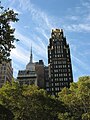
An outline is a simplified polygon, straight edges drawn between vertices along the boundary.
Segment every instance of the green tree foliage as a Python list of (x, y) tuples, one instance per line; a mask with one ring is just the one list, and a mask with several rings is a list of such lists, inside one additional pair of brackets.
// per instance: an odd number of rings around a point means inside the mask
[(67, 120), (65, 119), (70, 120), (90, 120), (90, 76), (86, 76), (84, 77), (80, 77), (78, 82), (76, 83), (72, 83), (69, 89), (68, 88), (64, 88), (59, 94), (59, 100), (62, 100), (63, 101), (65, 105), (67, 105), (69, 110), (66, 113), (62, 114), (60, 112), (59, 117), (59, 119), (62, 120)]
[(0, 89), (0, 103), (5, 107), (11, 111), (12, 111), (12, 112), (14, 116), (14, 120), (52, 120), (57, 118), (58, 114), (58, 113), (62, 112), (63, 113), (65, 109), (65, 107), (62, 101), (61, 103), (58, 99), (54, 98), (51, 97), (47, 95), (46, 91), (42, 89), (40, 89), (36, 86), (21, 86), (16, 82), (12, 82), (12, 85), (8, 83), (7, 83), (1, 88)]
[(13, 120), (14, 117), (12, 112), (8, 109), (1, 105), (0, 106), (0, 120)]
[(18, 14), (14, 12), (14, 11), (9, 9), (8, 7), (8, 9), (4, 9), (4, 7), (0, 6), (0, 62), (5, 61), (3, 60), (7, 61), (5, 60), (10, 60), (9, 57), (10, 57), (10, 53), (11, 49), (15, 48), (14, 44), (12, 44), (16, 41), (19, 41), (14, 37), (14, 33), (15, 29), (11, 27), (10, 23), (13, 22), (17, 22), (19, 19), (17, 17)]
[(41, 89), (40, 89), (36, 86), (29, 86), (23, 85), (25, 86), (20, 86), (18, 83), (13, 81), (12, 84), (8, 83), (8, 82), (1, 88), (0, 89), (0, 105), (6, 109), (12, 112), (13, 117), (14, 115), (14, 120), (57, 120), (57, 115), (59, 120), (90, 120), (90, 77), (86, 76), (88, 77), (80, 77), (78, 82), (76, 83), (72, 83), (69, 89), (67, 88), (61, 89), (63, 90), (59, 93), (59, 97), (58, 98), (54, 98), (54, 97), (48, 95), (45, 90)]

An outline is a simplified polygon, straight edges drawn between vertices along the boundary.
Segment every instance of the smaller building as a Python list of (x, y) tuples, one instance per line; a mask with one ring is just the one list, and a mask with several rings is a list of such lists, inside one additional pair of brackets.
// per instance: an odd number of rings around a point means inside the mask
[(18, 73), (17, 81), (18, 80), (20, 84), (21, 85), (25, 84), (30, 85), (34, 85), (32, 84), (37, 85), (37, 73), (36, 75), (35, 71), (25, 70), (20, 70)]
[(40, 61), (35, 63), (35, 68), (37, 75), (37, 85), (41, 88), (45, 88), (44, 75), (44, 64), (43, 60), (38, 60)]
[(2, 87), (2, 86), (6, 81), (11, 82), (13, 77), (13, 70), (11, 61), (7, 62), (2, 62), (0, 65), (0, 87)]
[(19, 70), (17, 80), (19, 81), (20, 85), (26, 84), (29, 85), (33, 85), (31, 84), (37, 85), (37, 76), (35, 68), (35, 63), (33, 63), (32, 58), (33, 60), (32, 55), (32, 49), (31, 47), (31, 52), (30, 59), (29, 63), (26, 65), (26, 69), (24, 70)]

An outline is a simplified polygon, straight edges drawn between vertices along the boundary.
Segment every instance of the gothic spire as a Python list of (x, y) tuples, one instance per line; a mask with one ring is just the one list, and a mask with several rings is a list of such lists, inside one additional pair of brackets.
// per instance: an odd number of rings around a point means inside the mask
[(31, 64), (33, 59), (32, 52), (32, 46), (31, 44), (31, 49), (30, 58), (30, 62)]

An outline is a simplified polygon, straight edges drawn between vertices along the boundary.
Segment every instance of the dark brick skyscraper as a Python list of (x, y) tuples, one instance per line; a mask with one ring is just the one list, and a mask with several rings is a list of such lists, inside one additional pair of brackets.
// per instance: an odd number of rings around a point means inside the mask
[(67, 44), (66, 39), (63, 34), (63, 30), (61, 29), (55, 29), (55, 30), (53, 29), (51, 34), (51, 38), (49, 39), (48, 52), (48, 57), (49, 73), (49, 80), (47, 84), (46, 82), (46, 89), (49, 93), (53, 95), (57, 95), (60, 90), (64, 87), (70, 87), (70, 82), (73, 82), (72, 69), (71, 63), (70, 52), (69, 44)]

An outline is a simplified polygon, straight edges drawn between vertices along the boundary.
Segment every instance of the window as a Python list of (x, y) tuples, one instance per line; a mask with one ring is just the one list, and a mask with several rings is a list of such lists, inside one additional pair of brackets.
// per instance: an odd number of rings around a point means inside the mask
[(59, 87), (56, 87), (55, 90), (58, 91), (59, 91)]
[(68, 53), (68, 48), (66, 52)]
[(55, 83), (55, 86), (59, 86), (59, 83)]
[(46, 88), (47, 91), (49, 91), (49, 88)]
[(70, 67), (70, 65), (67, 66)]
[(54, 72), (58, 72), (58, 69), (54, 69)]
[(70, 72), (69, 75), (70, 76), (71, 76)]
[(50, 80), (53, 82), (53, 79)]
[(53, 62), (51, 60), (50, 58), (50, 62)]
[(57, 64), (56, 67), (57, 68), (58, 68)]
[(46, 83), (46, 87), (49, 87), (49, 83), (47, 81)]
[(53, 91), (54, 91), (53, 87), (52, 90)]
[(51, 54), (51, 51), (49, 51), (49, 54)]

